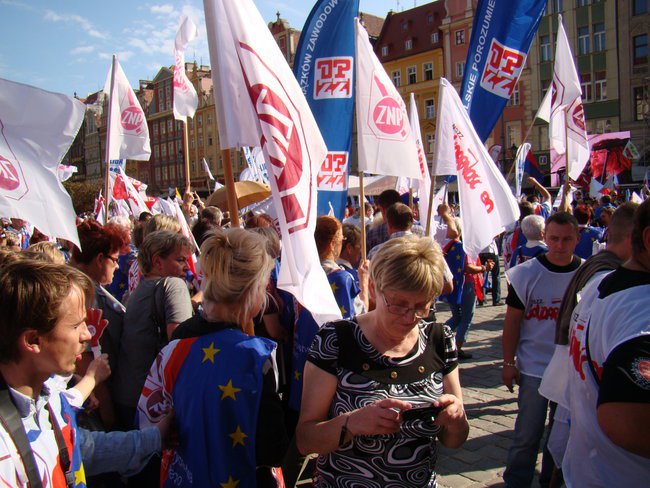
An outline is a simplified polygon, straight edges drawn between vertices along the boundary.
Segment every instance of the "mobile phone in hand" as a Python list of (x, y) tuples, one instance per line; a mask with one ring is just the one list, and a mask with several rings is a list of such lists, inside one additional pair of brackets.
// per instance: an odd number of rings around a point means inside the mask
[(441, 412), (442, 408), (440, 407), (436, 407), (430, 404), (425, 404), (423, 405), (419, 405), (409, 410), (403, 411), (401, 412), (402, 418), (404, 421), (417, 419), (425, 421), (430, 421), (435, 420), (436, 416)]

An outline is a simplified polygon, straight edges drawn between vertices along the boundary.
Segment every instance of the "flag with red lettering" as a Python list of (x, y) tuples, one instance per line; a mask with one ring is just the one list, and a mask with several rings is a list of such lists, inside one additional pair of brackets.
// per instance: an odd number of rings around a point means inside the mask
[(413, 190), (417, 191), (419, 201), (418, 209), (419, 209), (420, 222), (425, 228), (430, 217), (428, 213), (431, 184), (431, 177), (422, 142), (421, 133), (417, 108), (413, 92), (410, 93), (409, 119), (412, 131), (412, 136), (416, 145), (418, 160), (418, 167), (420, 172), (420, 176), (412, 181)]
[(406, 109), (406, 105), (375, 54), (369, 40), (367, 31), (356, 18), (355, 26), (356, 32), (356, 108), (358, 143), (358, 170), (375, 174), (416, 178), (421, 178), (417, 149)]
[(184, 55), (186, 47), (193, 39), (197, 37), (197, 28), (193, 21), (187, 16), (183, 15), (176, 35), (174, 51), (175, 61), (173, 80), (173, 111), (175, 119), (185, 122), (188, 117), (193, 117), (198, 105), (198, 96), (194, 87), (188, 78), (185, 71), (185, 59)]
[[(549, 126), (550, 143), (558, 155), (568, 155), (569, 176), (574, 180), (578, 179), (589, 159), (590, 154), (585, 123), (584, 112), (581, 96), (582, 91), (579, 78), (566, 34), (562, 22), (563, 17), (559, 16), (553, 79), (551, 86), (551, 108)], [(550, 170), (555, 173), (560, 168), (554, 167)]]
[(463, 247), (470, 258), (475, 259), (482, 250), (489, 245), (493, 238), (519, 218), (519, 206), (503, 176), (493, 163), (487, 150), (476, 133), (455, 89), (446, 79), (440, 78), (439, 113), (436, 130), (436, 147), (434, 160), (442, 170), (435, 174), (452, 174), (457, 176), (460, 201)]
[(104, 88), (104, 93), (108, 94), (109, 100), (108, 114), (107, 151), (107, 159), (110, 161), (122, 159), (149, 160), (151, 153), (148, 127), (143, 110), (120, 65), (115, 55)]
[(0, 215), (24, 219), (36, 227), (44, 234), (69, 240), (80, 246), (75, 223), (76, 216), (71, 199), (59, 180), (58, 167), (78, 132), (83, 121), (85, 110), (84, 104), (78, 100), (64, 95), (45, 91), (31, 86), (0, 79)]
[(282, 256), (278, 287), (294, 295), (303, 306), (312, 312), (319, 323), (340, 318), (340, 312), (320, 263), (313, 235), (316, 217), (316, 176), (327, 153), (327, 149), (314, 118), (296, 79), (262, 18), (251, 0), (204, 0), (206, 22), (215, 90), (215, 100), (221, 147), (261, 146), (265, 160), (269, 163), (268, 174), (282, 234)]
[(124, 160), (118, 160), (116, 161), (111, 161), (109, 167), (109, 190), (108, 201), (123, 201), (127, 203), (130, 213), (137, 217), (143, 212), (148, 212), (149, 208), (146, 204), (142, 193), (135, 188), (145, 184), (126, 175), (124, 168)]

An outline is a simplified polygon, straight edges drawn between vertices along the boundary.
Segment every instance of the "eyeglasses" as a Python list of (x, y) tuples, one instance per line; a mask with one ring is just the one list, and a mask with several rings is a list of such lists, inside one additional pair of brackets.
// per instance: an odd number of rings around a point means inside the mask
[(104, 255), (104, 256), (109, 259), (116, 265), (118, 265), (119, 261), (119, 258), (120, 257), (116, 258), (107, 254)]
[(423, 308), (412, 308), (405, 306), (399, 305), (389, 304), (386, 298), (382, 292), (382, 297), (385, 305), (390, 313), (397, 315), (406, 315), (412, 313), (415, 317), (419, 319), (427, 317), (429, 315), (430, 305)]

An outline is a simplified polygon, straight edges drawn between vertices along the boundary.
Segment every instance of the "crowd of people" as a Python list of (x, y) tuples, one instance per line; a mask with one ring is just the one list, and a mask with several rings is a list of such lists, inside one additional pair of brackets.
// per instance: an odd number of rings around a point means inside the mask
[[(326, 277), (343, 319), (322, 325), (294, 297), (277, 287), (282, 243), (271, 216), (246, 214), (244, 228), (230, 228), (227, 214), (188, 192), (181, 205), (186, 222), (161, 214), (111, 218), (104, 226), (91, 217), (78, 218), (77, 229), (81, 246), (48, 237), (18, 218), (3, 219), (0, 250), (0, 479), (5, 486), (146, 487), (168, 486), (293, 487), (303, 455), (318, 454), (313, 480), (314, 487), (435, 487), (438, 444), (455, 449), (466, 441), (470, 427), (464, 408), (459, 361), (470, 361), (471, 328), (476, 306), (501, 305), (501, 267), (507, 281), (502, 342), (502, 380), (511, 393), (517, 385), (518, 416), (503, 478), (507, 487), (531, 486), (539, 449), (544, 449), (540, 486), (589, 486), (641, 486), (650, 479), (649, 418), (650, 406), (650, 199), (640, 205), (621, 201), (615, 193), (594, 201), (577, 194), (554, 209), (548, 190), (531, 178), (534, 193), (520, 200), (520, 220), (493, 240), (478, 256), (468, 256), (463, 247), (462, 208), (444, 203), (436, 209), (430, 238), (426, 236), (416, 205), (394, 190), (387, 190), (360, 208), (349, 207), (343, 220), (323, 215), (316, 220), (314, 240)], [(446, 302), (452, 314), (446, 324), (436, 322), (436, 302)]]

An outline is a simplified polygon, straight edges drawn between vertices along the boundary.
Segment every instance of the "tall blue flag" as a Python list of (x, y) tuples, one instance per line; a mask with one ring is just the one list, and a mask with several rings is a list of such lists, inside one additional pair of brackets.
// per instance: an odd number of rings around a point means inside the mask
[(317, 177), (318, 187), (318, 215), (329, 213), (331, 204), (337, 217), (343, 219), (347, 195), (349, 166), (352, 137), (354, 101), (354, 67), (355, 45), (354, 19), (358, 14), (359, 0), (340, 0), (336, 3), (329, 0), (319, 0), (312, 10), (303, 28), (297, 48), (294, 66), (294, 73), (310, 106), (328, 149), (328, 154)]
[(515, 2), (491, 0), (479, 0), (474, 20), (461, 91), (461, 99), (479, 136), (483, 142), (487, 139), (513, 92), (520, 74), (525, 65), (526, 57), (545, 8), (546, 0), (519, 0)]

